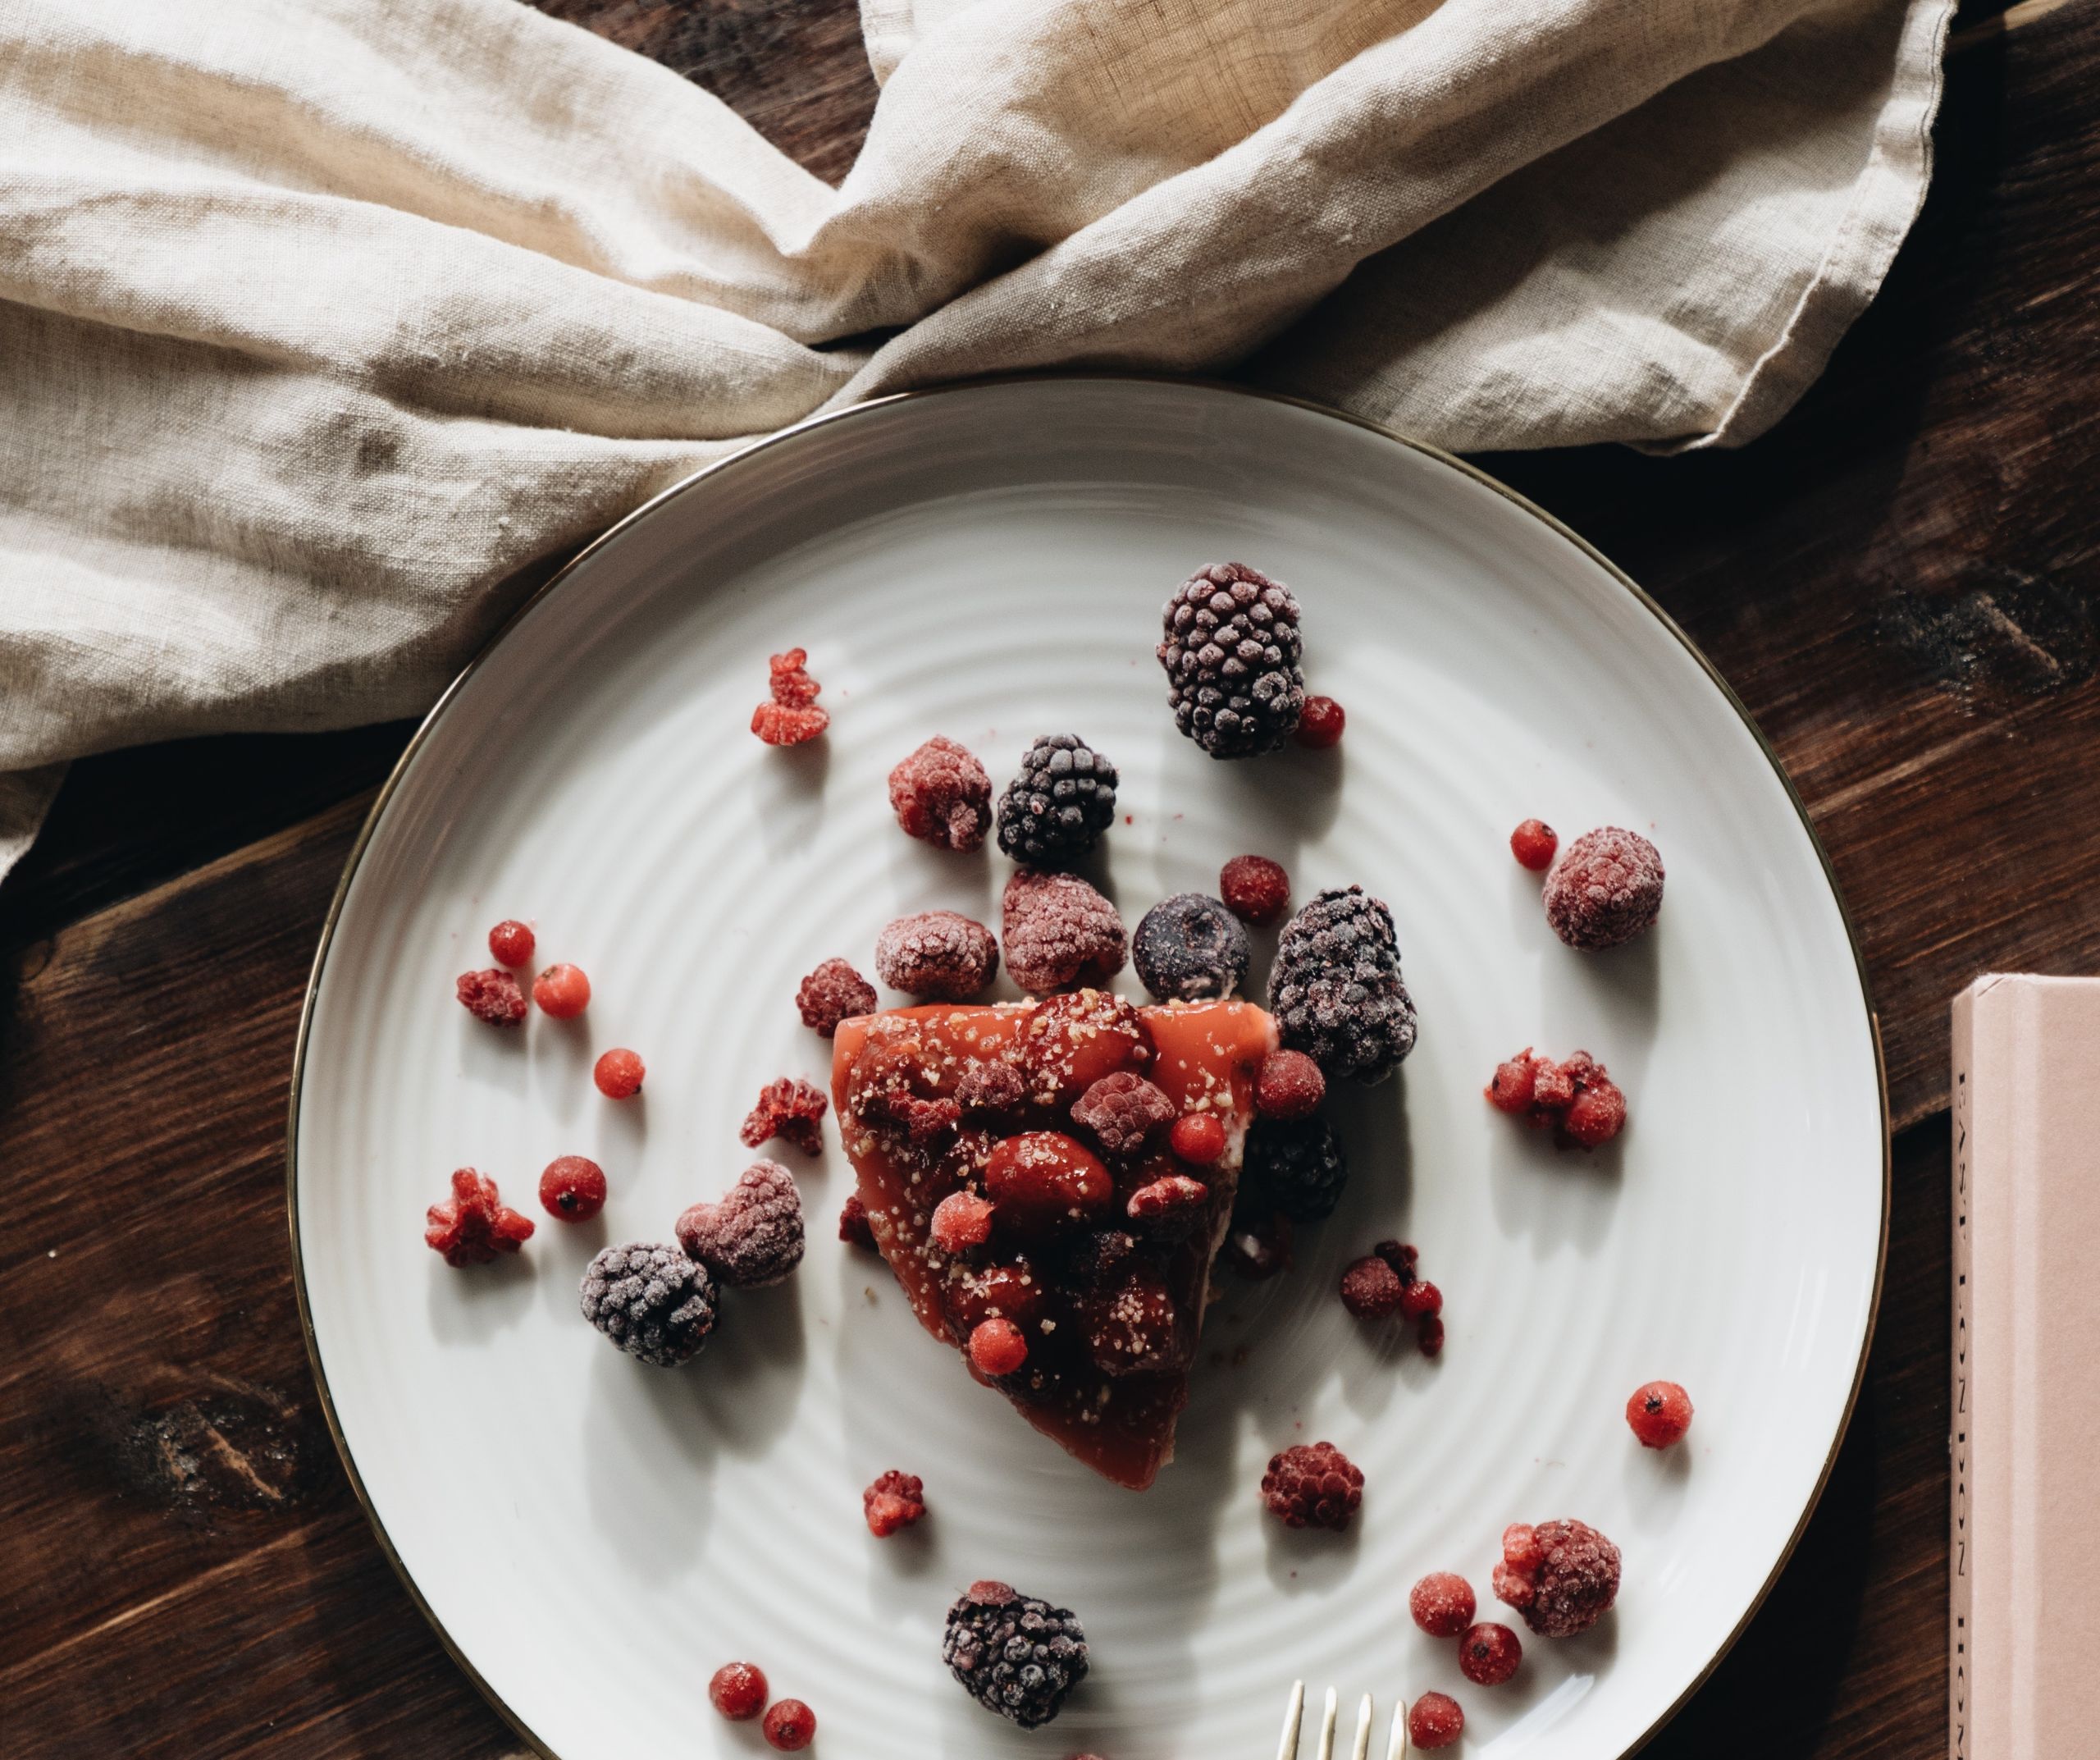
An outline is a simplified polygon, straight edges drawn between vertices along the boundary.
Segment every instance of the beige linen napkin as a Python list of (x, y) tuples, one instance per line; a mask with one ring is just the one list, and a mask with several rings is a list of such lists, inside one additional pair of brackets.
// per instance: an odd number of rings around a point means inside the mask
[(29, 842), (65, 759), (122, 743), (218, 729), (325, 728), (421, 710), (509, 608), (499, 583), (750, 437), (852, 398), (977, 373), (1066, 364), (1235, 368), (1461, 450), (1621, 441), (1673, 447), (1742, 442), (1784, 412), (1876, 288), (1923, 195), (1948, 0), (862, 0), (871, 61), (887, 84), (863, 155), (837, 191), (808, 176), (704, 90), (628, 52), (504, 0), (0, 0), (0, 874)]

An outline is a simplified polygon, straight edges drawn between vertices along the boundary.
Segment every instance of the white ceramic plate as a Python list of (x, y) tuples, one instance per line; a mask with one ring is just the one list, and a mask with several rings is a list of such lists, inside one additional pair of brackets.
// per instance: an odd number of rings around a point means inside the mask
[[(1105, 379), (999, 382), (866, 406), (767, 442), (671, 491), (597, 545), (516, 621), (434, 713), (373, 816), (318, 960), (293, 1102), (293, 1226), (317, 1366), (374, 1523), (448, 1643), (531, 1739), (565, 1760), (754, 1751), (704, 1700), (712, 1668), (746, 1657), (819, 1712), (819, 1752), (856, 1760), (1102, 1753), (1116, 1760), (1266, 1753), (1291, 1677), (1391, 1697), (1448, 1689), (1467, 1707), (1469, 1753), (1602, 1760), (1635, 1748), (1714, 1663), (1774, 1576), (1814, 1500), (1848, 1413), (1878, 1293), (1886, 1173), (1875, 1035), (1842, 908), (1798, 807), (1744, 714), (1659, 611), (1563, 529), (1463, 466), (1331, 414), (1215, 386)], [(1358, 880), (1392, 903), (1422, 1036), (1399, 1081), (1342, 1099), (1355, 1173), (1340, 1214), (1302, 1234), (1296, 1272), (1215, 1307), (1176, 1463), (1143, 1496), (1106, 1484), (1042, 1439), (918, 1330), (881, 1265), (833, 1238), (851, 1176), (838, 1149), (797, 1169), (815, 1226), (803, 1270), (782, 1290), (737, 1296), (705, 1355), (668, 1374), (619, 1356), (577, 1315), (578, 1275), (608, 1241), (668, 1238), (676, 1213), (746, 1164), (735, 1129), (763, 1081), (829, 1064), (791, 1003), (799, 976), (833, 953), (861, 964), (892, 916), (945, 905), (993, 921), (1007, 864), (914, 844), (892, 824), (885, 772), (934, 732), (964, 740), (1002, 783), (1032, 735), (1079, 730), (1121, 768), (1112, 880), (1127, 921), (1249, 848), (1282, 859), (1299, 894)], [(1349, 711), (1341, 750), (1217, 765), (1175, 733), (1153, 651), (1161, 602), (1194, 565), (1244, 559), (1291, 583), (1304, 604), (1310, 679)], [(1623, 1547), (1617, 1613), (1580, 1640), (1532, 1640), (1516, 1682), (1481, 1691), (1407, 1618), (1407, 1587), (1431, 1569), (1486, 1582), (1504, 1524), (1568, 1515), (1599, 1525)], [(943, 1611), (960, 1585), (990, 1575), (1081, 1612), (1094, 1671), (1052, 1731), (1025, 1735), (970, 1703), (939, 1662)], [(1560, 947), (1504, 839), (1533, 813), (1570, 834), (1607, 822), (1652, 834), (1669, 870), (1659, 930), (1604, 957)], [(519, 1260), (461, 1273), (425, 1249), (420, 1218), (455, 1165), (477, 1164), (530, 1211), (538, 1169), (567, 1151), (601, 1160), (613, 1193), (600, 1223), (541, 1226)], [(1596, 1158), (1559, 1154), (1482, 1102), (1495, 1063), (1530, 1043), (1600, 1054), (1631, 1095), (1627, 1135)], [(499, 1035), (450, 999), (494, 921), (535, 921), (542, 960), (580, 962), (596, 989), (587, 1017)], [(1442, 1360), (1349, 1319), (1334, 1296), (1339, 1268), (1383, 1235), (1413, 1240), (1448, 1301)], [(1255, 1485), (1272, 1449), (1326, 1437), (1367, 1474), (1361, 1521), (1346, 1537), (1290, 1535), (1261, 1512)], [(773, 649), (804, 644), (835, 719), (825, 742), (777, 752), (746, 731)], [(1621, 1415), (1630, 1390), (1655, 1376), (1682, 1381), (1699, 1408), (1690, 1443), (1661, 1456), (1637, 1447)], [(893, 1465), (925, 1477), (932, 1520), (886, 1543), (862, 1526), (860, 1489)], [(610, 1045), (640, 1049), (651, 1071), (640, 1104), (601, 1099), (589, 1066)]]

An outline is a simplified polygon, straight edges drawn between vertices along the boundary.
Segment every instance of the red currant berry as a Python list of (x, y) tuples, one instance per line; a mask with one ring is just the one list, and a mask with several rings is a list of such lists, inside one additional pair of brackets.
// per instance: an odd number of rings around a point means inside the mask
[(593, 1079), (600, 1091), (612, 1099), (629, 1099), (641, 1090), (646, 1072), (642, 1058), (631, 1049), (616, 1048), (602, 1054), (594, 1066)]
[(724, 1665), (711, 1677), (708, 1694), (714, 1708), (728, 1721), (748, 1721), (760, 1716), (766, 1703), (769, 1687), (764, 1672), (752, 1663), (735, 1662)]
[(1681, 1440), (1687, 1432), (1693, 1417), (1693, 1406), (1685, 1390), (1678, 1384), (1657, 1380), (1637, 1389), (1626, 1406), (1627, 1420), (1642, 1445), (1653, 1449), (1668, 1448)]
[(1204, 1166), (1215, 1163), (1223, 1154), (1226, 1145), (1226, 1129), (1215, 1115), (1205, 1113), (1184, 1113), (1176, 1122), (1170, 1132), (1169, 1146), (1178, 1158), (1193, 1165)]
[(507, 920), (495, 926), (488, 934), (488, 944), (491, 955), (501, 965), (513, 968), (524, 966), (530, 961), (536, 945), (534, 932), (527, 924), (515, 920)]
[(1265, 1118), (1291, 1120), (1308, 1117), (1319, 1107), (1325, 1095), (1325, 1078), (1317, 1062), (1302, 1052), (1283, 1049), (1265, 1058), (1257, 1075), (1254, 1099), (1257, 1110)]
[(1558, 837), (1553, 830), (1541, 821), (1534, 817), (1522, 822), (1511, 834), (1509, 844), (1516, 860), (1523, 868), (1534, 872), (1543, 871), (1550, 865), (1558, 848)]
[(1464, 1714), (1457, 1702), (1444, 1694), (1431, 1692), (1422, 1694), (1409, 1709), (1408, 1722), (1408, 1737), (1415, 1746), (1427, 1752), (1443, 1748), (1458, 1740), (1464, 1728)]
[(585, 1222), (598, 1214), (606, 1200), (607, 1186), (602, 1168), (586, 1157), (570, 1155), (552, 1160), (542, 1173), (539, 1186), (539, 1199), (549, 1214), (565, 1222)]
[(1454, 1638), (1463, 1634), (1472, 1623), (1477, 1605), (1474, 1592), (1464, 1578), (1451, 1572), (1436, 1572), (1420, 1579), (1409, 1593), (1409, 1609), (1415, 1623), (1423, 1632), (1437, 1638)]
[(766, 1742), (777, 1751), (796, 1752), (807, 1748), (815, 1737), (817, 1721), (815, 1713), (804, 1702), (789, 1698), (776, 1703), (766, 1712), (762, 1726)]
[(1461, 1672), (1477, 1685), (1492, 1686), (1504, 1683), (1513, 1675), (1521, 1661), (1522, 1646), (1516, 1634), (1507, 1626), (1492, 1622), (1472, 1625), (1460, 1638), (1459, 1662)]
[(1011, 1319), (993, 1317), (979, 1323), (970, 1333), (968, 1355), (979, 1372), (992, 1378), (1013, 1374), (1025, 1364), (1029, 1352), (1026, 1340)]
[(1418, 1279), (1408, 1284), (1400, 1298), (1400, 1312), (1406, 1319), (1417, 1319), (1440, 1314), (1442, 1305), (1440, 1292), (1433, 1282)]
[(1342, 706), (1332, 697), (1314, 695), (1307, 699), (1294, 737), (1300, 745), (1314, 749), (1328, 749), (1337, 744), (1343, 736), (1346, 716)]
[(1434, 1357), (1440, 1354), (1445, 1342), (1445, 1323), (1440, 1317), (1429, 1314), (1418, 1322), (1418, 1346), (1425, 1357)]
[(567, 1019), (580, 1015), (589, 1004), (591, 991), (587, 976), (576, 966), (564, 963), (549, 967), (535, 978), (532, 986), (533, 999), (542, 1012), (556, 1019)]
[(933, 1243), (943, 1252), (952, 1257), (983, 1245), (991, 1237), (993, 1206), (975, 1193), (965, 1191), (951, 1193), (934, 1209), (929, 1229)]
[(1253, 926), (1267, 926), (1281, 920), (1288, 908), (1290, 885), (1286, 870), (1271, 859), (1250, 854), (1235, 857), (1222, 866), (1220, 879), (1220, 897), (1232, 912)]

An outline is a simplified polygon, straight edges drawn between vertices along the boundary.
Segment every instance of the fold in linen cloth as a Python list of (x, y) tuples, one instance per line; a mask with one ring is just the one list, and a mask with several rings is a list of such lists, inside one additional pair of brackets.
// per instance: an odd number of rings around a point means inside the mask
[(1239, 373), (1461, 450), (1616, 441), (1672, 449), (1743, 442), (1787, 410), (1878, 286), (1924, 195), (1949, 0), (862, 0), (870, 61), (885, 86), (863, 152), (837, 190), (802, 171), (707, 92), (637, 55), (507, 0), (0, 0), (0, 874), (28, 843), (66, 759), (128, 743), (215, 730), (336, 727), (422, 710), (511, 607), (521, 567), (584, 539), (684, 473), (801, 417), (874, 394), (995, 371), (1081, 365)]

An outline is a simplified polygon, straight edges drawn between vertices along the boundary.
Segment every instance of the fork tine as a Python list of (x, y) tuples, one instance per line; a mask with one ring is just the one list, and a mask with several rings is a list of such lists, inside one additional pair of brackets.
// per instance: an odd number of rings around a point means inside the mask
[(1372, 1727), (1373, 1713), (1372, 1696), (1367, 1693), (1362, 1696), (1359, 1704), (1356, 1728), (1352, 1746), (1353, 1760), (1367, 1760)]
[(1408, 1707), (1404, 1699), (1396, 1701), (1386, 1760), (1407, 1760), (1409, 1747), (1407, 1717)]
[(1334, 1745), (1338, 1711), (1338, 1696), (1336, 1689), (1331, 1685), (1326, 1691), (1324, 1702), (1317, 1756), (1317, 1760), (1334, 1760)]
[(1276, 1760), (1295, 1760), (1301, 1727), (1304, 1698), (1304, 1683), (1300, 1680), (1294, 1683), (1287, 1705)]

